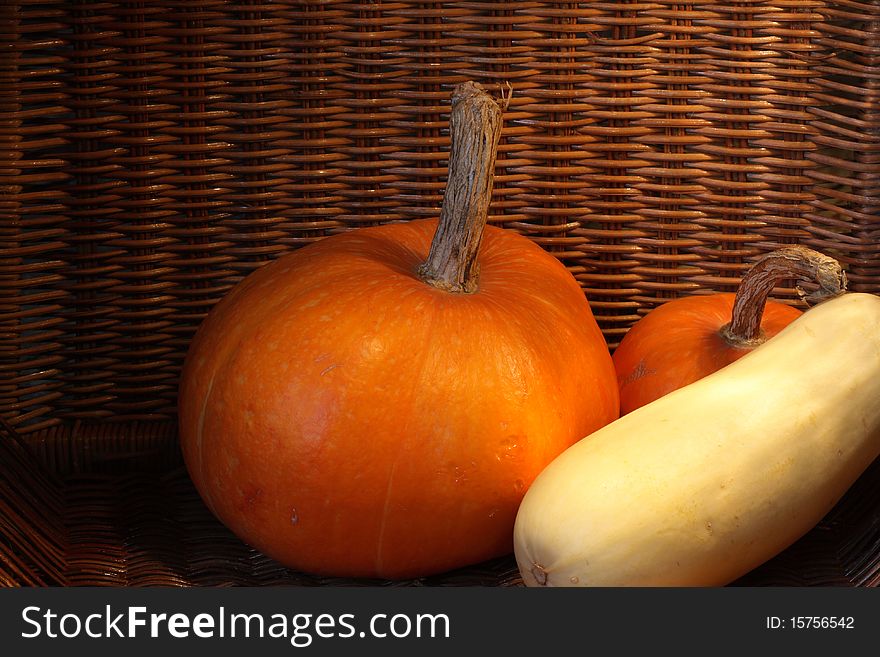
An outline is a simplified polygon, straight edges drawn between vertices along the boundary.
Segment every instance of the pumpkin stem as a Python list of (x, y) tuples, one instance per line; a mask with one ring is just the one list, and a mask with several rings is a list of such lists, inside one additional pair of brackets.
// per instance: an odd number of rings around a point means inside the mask
[(731, 322), (721, 328), (721, 335), (733, 346), (752, 347), (765, 341), (761, 331), (761, 322), (766, 301), (778, 282), (785, 279), (797, 279), (818, 284), (818, 288), (810, 295), (798, 285), (797, 292), (807, 302), (816, 303), (845, 292), (847, 283), (846, 275), (838, 261), (814, 250), (800, 246), (782, 247), (765, 255), (755, 262), (743, 276), (735, 298)]
[(457, 86), (453, 94), (450, 121), (451, 148), (449, 160), (447, 183), (438, 224), (427, 259), (417, 270), (421, 280), (445, 292), (470, 293), (476, 291), (478, 275), (477, 257), (492, 195), (496, 154), (501, 132), (503, 111), (508, 99), (504, 99), (504, 107), (497, 102), (476, 83), (467, 82)]

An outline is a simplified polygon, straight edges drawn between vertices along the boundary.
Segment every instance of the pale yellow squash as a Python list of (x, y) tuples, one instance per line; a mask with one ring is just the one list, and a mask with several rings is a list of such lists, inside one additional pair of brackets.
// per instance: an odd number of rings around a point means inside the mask
[(780, 552), (816, 525), (880, 453), (880, 296), (850, 292), (814, 307), (752, 353), (713, 374), (642, 407), (581, 440), (556, 458), (536, 479), (523, 500), (516, 520), (514, 540), (517, 564), (527, 586), (718, 586), (730, 583)]

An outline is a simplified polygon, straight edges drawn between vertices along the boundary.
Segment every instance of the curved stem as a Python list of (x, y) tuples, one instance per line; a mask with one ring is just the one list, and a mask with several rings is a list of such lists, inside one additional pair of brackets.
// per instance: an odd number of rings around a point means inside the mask
[(438, 226), (426, 261), (419, 267), (418, 274), (423, 281), (439, 289), (450, 292), (467, 293), (476, 291), (478, 275), (477, 257), (492, 195), (496, 154), (501, 131), (503, 108), (476, 83), (467, 82), (457, 86), (453, 94), (450, 121), (451, 145), (447, 183)]
[(809, 295), (798, 286), (797, 291), (807, 302), (815, 303), (840, 294), (846, 290), (846, 276), (837, 260), (801, 245), (782, 248), (767, 254), (755, 262), (744, 275), (735, 297), (731, 321), (721, 329), (721, 335), (731, 344), (737, 346), (756, 346), (764, 341), (761, 331), (761, 322), (766, 302), (775, 285), (781, 280), (792, 279), (815, 282), (820, 287)]

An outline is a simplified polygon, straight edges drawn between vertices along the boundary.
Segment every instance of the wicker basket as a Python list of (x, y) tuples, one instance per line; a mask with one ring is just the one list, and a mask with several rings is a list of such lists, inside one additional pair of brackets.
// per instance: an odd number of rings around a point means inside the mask
[[(189, 340), (210, 307), (244, 275), (288, 250), (356, 226), (437, 216), (444, 186), (449, 93), (455, 84), (472, 78), (494, 91), (509, 83), (514, 88), (499, 152), (490, 222), (527, 235), (560, 259), (581, 283), (612, 349), (630, 325), (657, 304), (680, 295), (733, 290), (750, 261), (781, 244), (803, 243), (840, 259), (854, 291), (880, 293), (880, 4), (845, 0), (791, 0), (560, 2), (457, 2), (150, 0), (127, 2), (30, 0), (2, 6), (0, 260), (0, 577), (2, 585), (146, 585), (377, 584), (315, 578), (287, 570), (237, 541), (202, 505), (182, 467), (175, 433), (175, 385)], [(737, 583), (756, 585), (877, 585), (880, 581), (880, 464), (875, 463), (824, 522), (795, 546)], [(407, 584), (518, 585), (514, 560), (508, 558)], [(776, 298), (799, 303), (789, 285)]]

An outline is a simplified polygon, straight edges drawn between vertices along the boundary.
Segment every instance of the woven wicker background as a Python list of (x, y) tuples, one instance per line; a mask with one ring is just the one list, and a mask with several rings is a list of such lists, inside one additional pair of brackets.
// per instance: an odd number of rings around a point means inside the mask
[[(444, 187), (449, 99), (453, 85), (472, 78), (492, 90), (513, 89), (498, 158), (491, 222), (525, 234), (560, 258), (581, 283), (612, 348), (630, 325), (653, 306), (677, 295), (732, 289), (753, 258), (783, 243), (803, 243), (841, 259), (854, 291), (880, 292), (880, 237), (878, 161), (880, 150), (880, 3), (842, 0), (755, 0), (724, 2), (394, 2), (173, 0), (120, 2), (60, 1), (2, 3), (0, 17), (0, 417), (40, 456), (41, 476), (62, 478), (43, 487), (57, 513), (42, 530), (34, 512), (0, 531), (25, 524), (53, 539), (37, 550), (58, 572), (39, 575), (39, 558), (16, 562), (24, 548), (0, 541), (0, 571), (9, 582), (85, 580), (216, 583), (224, 580), (222, 563), (251, 563), (240, 581), (272, 581), (274, 571), (252, 554), (205, 564), (205, 576), (180, 554), (204, 555), (213, 530), (183, 532), (198, 503), (179, 467), (174, 428), (177, 377), (189, 340), (207, 311), (241, 277), (278, 255), (329, 234), (369, 224), (438, 216)], [(852, 564), (880, 551), (876, 503), (852, 521), (868, 544), (848, 553), (839, 540), (815, 553), (836, 563), (809, 581), (878, 582), (877, 566)], [(23, 485), (0, 479), (0, 502), (10, 510), (22, 504)], [(159, 550), (137, 571), (139, 539)], [(197, 536), (191, 552), (161, 551), (186, 536)], [(179, 500), (177, 520), (164, 521), (162, 499)], [(139, 529), (118, 522), (139, 509), (148, 517)], [(155, 506), (134, 492), (144, 480), (157, 497)], [(505, 561), (487, 580), (508, 582), (510, 563)], [(79, 536), (93, 547), (70, 561)], [(116, 577), (104, 562), (117, 548)], [(795, 302), (792, 290), (782, 287), (776, 296)]]

